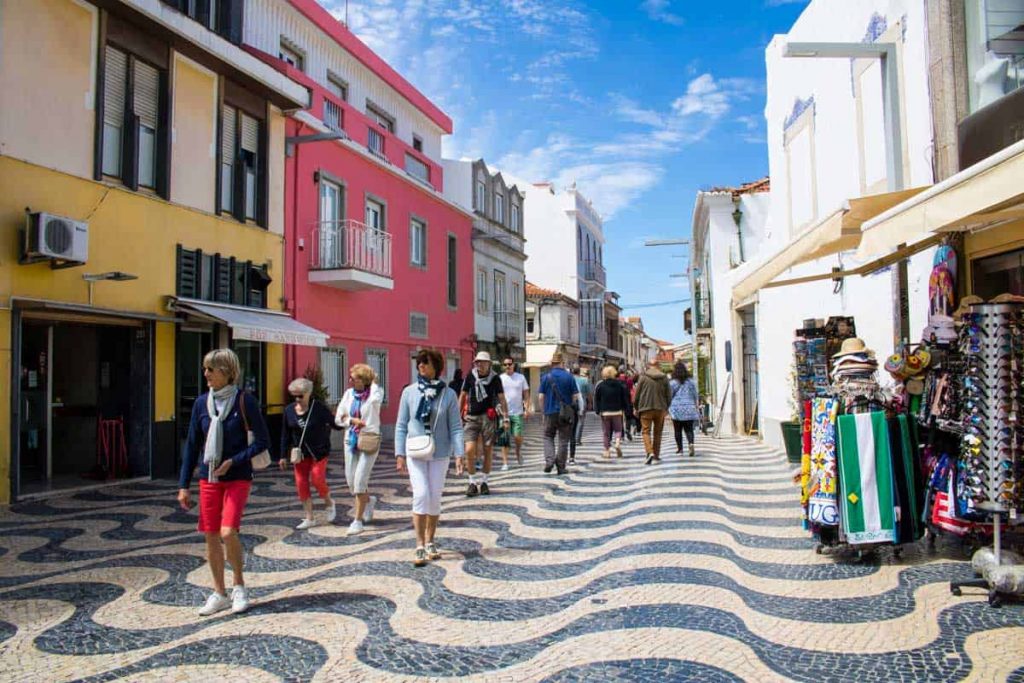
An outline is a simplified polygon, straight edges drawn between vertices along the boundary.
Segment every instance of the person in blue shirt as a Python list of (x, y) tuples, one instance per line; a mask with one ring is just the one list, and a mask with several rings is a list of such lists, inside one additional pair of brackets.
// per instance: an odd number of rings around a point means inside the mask
[[(578, 385), (572, 375), (562, 367), (563, 358), (561, 352), (554, 352), (551, 361), (551, 370), (542, 377), (538, 394), (544, 413), (544, 434), (543, 438), (545, 459), (544, 473), (549, 473), (557, 467), (558, 474), (565, 474), (570, 441), (573, 439), (573, 419), (564, 419), (561, 414), (563, 406), (568, 405), (575, 411), (579, 393)], [(558, 447), (556, 452), (555, 441), (556, 433), (558, 438)]]

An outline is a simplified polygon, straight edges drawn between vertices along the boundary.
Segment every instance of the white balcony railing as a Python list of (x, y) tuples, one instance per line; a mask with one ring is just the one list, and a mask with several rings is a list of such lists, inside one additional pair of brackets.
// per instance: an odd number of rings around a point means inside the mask
[(405, 170), (411, 176), (424, 183), (429, 184), (430, 180), (430, 171), (429, 166), (411, 154), (406, 153), (405, 158)]
[(310, 266), (311, 270), (329, 270), (352, 269), (387, 278), (392, 278), (392, 248), (391, 235), (384, 231), (373, 228), (354, 220), (315, 222), (312, 232), (311, 239), (312, 244)]

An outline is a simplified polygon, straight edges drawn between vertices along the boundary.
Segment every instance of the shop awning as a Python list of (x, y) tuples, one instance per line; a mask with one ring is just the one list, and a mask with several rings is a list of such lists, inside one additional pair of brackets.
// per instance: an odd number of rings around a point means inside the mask
[(863, 224), (858, 256), (862, 260), (875, 259), (889, 254), (904, 244), (910, 245), (941, 233), (988, 228), (1009, 221), (1024, 218), (1024, 139), (929, 188), (923, 192), (895, 206)]
[(295, 320), (285, 313), (176, 297), (171, 300), (170, 307), (177, 312), (228, 325), (235, 339), (303, 346), (325, 347), (329, 335)]
[(742, 302), (760, 289), (772, 284), (778, 275), (797, 265), (843, 251), (856, 248), (861, 238), (861, 225), (866, 221), (922, 192), (926, 188), (916, 188), (907, 190), (849, 199), (844, 203), (843, 207), (805, 231), (772, 258), (759, 267), (733, 288), (733, 302)]

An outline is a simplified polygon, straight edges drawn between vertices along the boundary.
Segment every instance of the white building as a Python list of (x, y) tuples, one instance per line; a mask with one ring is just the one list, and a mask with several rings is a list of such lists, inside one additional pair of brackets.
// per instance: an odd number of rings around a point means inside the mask
[(582, 364), (597, 365), (608, 359), (608, 343), (604, 309), (606, 280), (603, 258), (604, 237), (602, 220), (589, 201), (574, 187), (557, 193), (551, 183), (537, 183), (524, 188), (526, 197), (526, 252), (529, 258), (526, 269), (527, 278), (540, 288), (556, 291), (576, 301), (579, 305), (578, 336)]
[(445, 180), (444, 193), (449, 200), (473, 212), (473, 233), (475, 332), (479, 350), (489, 351), (493, 356), (510, 356), (520, 362), (525, 360), (524, 331), (525, 274), (524, 205), (524, 195), (515, 184), (508, 185), (500, 172), (491, 172), (483, 160), (445, 160), (443, 164)]
[(579, 306), (575, 300), (556, 290), (541, 288), (527, 281), (526, 286), (525, 322), (526, 334), (526, 361), (523, 374), (527, 375), (531, 387), (538, 387), (542, 371), (549, 365), (553, 354), (557, 351), (562, 353), (564, 366), (568, 367), (579, 361)]

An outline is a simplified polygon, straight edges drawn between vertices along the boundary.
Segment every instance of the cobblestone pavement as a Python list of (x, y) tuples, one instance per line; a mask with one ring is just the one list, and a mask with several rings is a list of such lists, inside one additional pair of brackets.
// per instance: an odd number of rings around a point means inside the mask
[[(347, 512), (334, 524), (296, 532), (299, 508), (289, 476), (276, 471), (259, 473), (243, 526), (252, 609), (244, 615), (196, 616), (210, 586), (195, 515), (178, 510), (170, 481), (138, 484), (18, 506), (0, 516), (0, 681), (208, 680), (405, 680), (465, 677), (470, 680), (621, 681), (767, 681), (1024, 680), (1024, 604), (989, 608), (982, 590), (951, 597), (947, 581), (972, 574), (957, 545), (940, 542), (937, 551), (920, 542), (897, 557), (887, 550), (861, 560), (818, 554), (799, 523), (796, 496), (783, 455), (747, 439), (699, 440), (695, 459), (666, 453), (661, 463), (644, 467), (639, 444), (627, 444), (624, 459), (601, 460), (596, 420), (591, 416), (578, 464), (564, 477), (542, 474), (537, 420), (529, 424), (525, 465), (492, 476), (492, 496), (464, 498), (465, 481), (449, 477), (439, 535), (444, 557), (424, 568), (413, 568), (408, 488), (388, 457), (381, 457), (371, 485), (382, 501), (364, 534), (346, 538)], [(335, 492), (344, 492), (339, 466), (331, 474)]]

